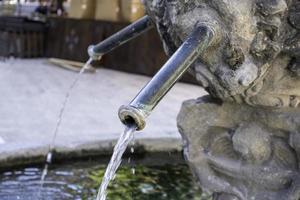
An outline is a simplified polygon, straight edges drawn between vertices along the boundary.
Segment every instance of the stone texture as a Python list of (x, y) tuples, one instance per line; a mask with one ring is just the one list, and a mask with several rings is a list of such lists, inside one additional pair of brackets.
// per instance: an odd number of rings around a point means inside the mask
[(300, 142), (300, 109), (280, 109), (256, 108), (244, 104), (228, 103), (221, 103), (208, 97), (195, 100), (185, 101), (178, 117), (178, 127), (184, 140), (185, 156), (194, 172), (201, 185), (206, 189), (215, 193), (215, 199), (220, 200), (228, 199), (289, 200), (298, 200), (300, 197), (300, 183), (299, 162), (300, 150), (299, 146)]
[(207, 90), (211, 97), (188, 101), (183, 104), (182, 109), (178, 117), (178, 126), (185, 143), (185, 154), (190, 165), (202, 187), (214, 193), (215, 200), (298, 200), (300, 196), (299, 160), (300, 138), (299, 134), (300, 110), (300, 30), (299, 24), (300, 8), (299, 0), (179, 0), (175, 1), (163, 0), (143, 0), (148, 13), (156, 24), (166, 51), (168, 55), (172, 55), (180, 46), (198, 24), (206, 24), (214, 29), (220, 39), (209, 48), (191, 67), (191, 71), (203, 87)]
[[(148, 13), (156, 24), (166, 51), (168, 55), (172, 55), (189, 35), (195, 26), (199, 23), (214, 27), (218, 30), (221, 40), (214, 45), (196, 61), (191, 69), (192, 72), (203, 87), (214, 97), (227, 101), (232, 101), (257, 106), (282, 107), (297, 107), (300, 101), (300, 91), (299, 66), (300, 46), (299, 27), (300, 5), (298, 0), (247, 0), (243, 1), (235, 0), (196, 0), (192, 1), (180, 0), (176, 1), (158, 0), (144, 0)], [(273, 86), (276, 81), (276, 87)]]

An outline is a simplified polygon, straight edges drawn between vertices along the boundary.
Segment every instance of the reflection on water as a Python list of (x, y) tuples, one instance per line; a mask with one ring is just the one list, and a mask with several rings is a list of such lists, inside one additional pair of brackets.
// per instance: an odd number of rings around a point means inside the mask
[[(135, 175), (133, 175), (129, 166), (122, 166), (113, 182), (109, 186), (107, 200), (199, 200), (207, 200), (211, 198), (203, 196), (193, 181), (187, 165), (171, 165), (148, 167), (137, 165), (135, 168)], [(47, 200), (94, 200), (96, 197), (97, 189), (105, 171), (105, 165), (98, 165), (94, 162), (87, 162), (85, 163), (78, 163), (60, 166), (53, 166), (50, 170), (41, 193), (40, 199)], [(7, 171), (0, 174), (0, 200), (15, 200), (19, 199), (28, 200), (36, 199), (40, 184), (40, 177), (43, 170), (39, 168), (28, 168), (20, 170)]]

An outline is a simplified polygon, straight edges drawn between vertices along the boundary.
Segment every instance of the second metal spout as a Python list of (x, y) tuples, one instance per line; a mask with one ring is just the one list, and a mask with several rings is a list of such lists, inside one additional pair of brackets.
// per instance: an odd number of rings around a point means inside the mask
[(119, 117), (122, 122), (126, 125), (131, 124), (136, 124), (137, 130), (141, 130), (145, 127), (146, 123), (146, 119), (150, 114), (151, 112), (177, 81), (187, 70), (199, 57), (204, 52), (216, 41), (217, 41), (220, 34), (216, 28), (211, 25), (203, 24), (198, 24), (197, 26), (186, 40), (181, 46), (161, 69), (153, 78), (139, 93), (132, 101), (129, 105), (125, 106), (121, 106), (119, 110)]
[(145, 16), (128, 26), (123, 29), (115, 34), (111, 36), (107, 39), (103, 41), (96, 45), (92, 45), (88, 47), (88, 53), (90, 57), (94, 60), (100, 60), (102, 56), (120, 46), (135, 38), (145, 32), (146, 32), (154, 27), (154, 26), (149, 16)]

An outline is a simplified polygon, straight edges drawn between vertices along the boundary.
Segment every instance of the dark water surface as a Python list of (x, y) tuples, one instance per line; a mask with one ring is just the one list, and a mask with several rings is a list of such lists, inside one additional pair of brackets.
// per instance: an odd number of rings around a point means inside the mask
[[(189, 168), (184, 164), (178, 163), (173, 165), (165, 164), (159, 166), (154, 164), (150, 166), (148, 165), (134, 164), (134, 168), (128, 165), (120, 167), (115, 180), (110, 184), (107, 200), (206, 200), (211, 199), (201, 194), (201, 191), (194, 182), (190, 173)], [(87, 161), (61, 165), (55, 165), (51, 166), (39, 199), (48, 200), (94, 200), (106, 167), (106, 164), (98, 164), (94, 161)], [(37, 195), (40, 185), (40, 180), (42, 169), (38, 167), (32, 167), (23, 169), (1, 172), (0, 179), (0, 200), (33, 200), (38, 199)]]

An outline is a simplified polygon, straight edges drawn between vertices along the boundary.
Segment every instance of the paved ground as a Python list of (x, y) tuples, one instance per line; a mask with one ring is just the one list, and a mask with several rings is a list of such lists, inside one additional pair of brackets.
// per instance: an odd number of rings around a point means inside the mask
[[(38, 60), (12, 60), (5, 63), (0, 63), (0, 96), (0, 166), (21, 162), (32, 162), (31, 158), (39, 161), (46, 154), (48, 146), (52, 139), (59, 111), (68, 88), (75, 77), (76, 73), (46, 63), (46, 60), (40, 59)], [(84, 74), (81, 78), (80, 82), (73, 91), (70, 101), (66, 108), (61, 127), (55, 142), (56, 151), (66, 155), (70, 153), (81, 155), (91, 152), (99, 154), (110, 152), (113, 145), (123, 129), (122, 125), (117, 116), (117, 111), (120, 105), (128, 103), (150, 78), (100, 68), (95, 74)], [(136, 134), (136, 144), (150, 151), (167, 151), (181, 148), (181, 140), (176, 128), (176, 116), (183, 100), (198, 97), (206, 93), (200, 87), (184, 84), (177, 84), (157, 108), (149, 119), (148, 124), (145, 130)]]

